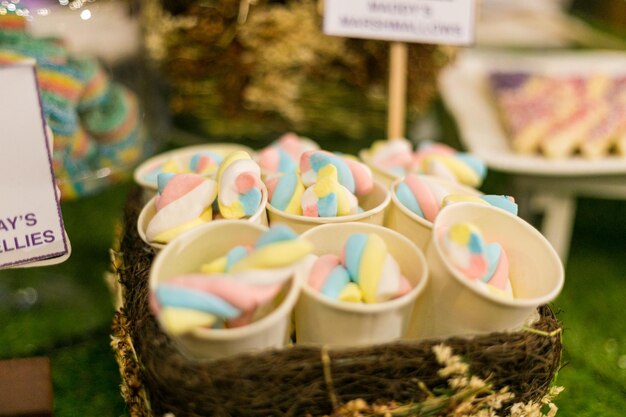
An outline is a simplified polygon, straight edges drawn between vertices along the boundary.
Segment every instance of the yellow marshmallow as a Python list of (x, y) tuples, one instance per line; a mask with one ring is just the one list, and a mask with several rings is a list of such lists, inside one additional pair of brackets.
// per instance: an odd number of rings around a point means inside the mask
[(163, 307), (159, 315), (159, 320), (162, 326), (167, 329), (170, 334), (177, 335), (187, 333), (198, 327), (209, 327), (213, 325), (217, 319), (215, 315), (193, 309), (168, 307)]
[(208, 207), (198, 218), (183, 224), (171, 229), (165, 231), (155, 236), (154, 241), (158, 243), (167, 243), (182, 233), (195, 227), (208, 222), (212, 221), (212, 208)]
[(356, 283), (350, 282), (343, 289), (339, 295), (338, 299), (339, 301), (359, 303), (362, 302), (362, 293), (359, 287)]
[(245, 211), (241, 202), (237, 201), (232, 204), (233, 205), (228, 206), (219, 204), (220, 209), (220, 213), (224, 218), (229, 219), (242, 219), (245, 215)]
[(450, 204), (460, 202), (470, 202), (477, 203), (485, 205), (489, 205), (489, 203), (477, 196), (465, 195), (455, 194), (451, 194), (444, 197), (442, 201), (442, 208)]
[(221, 257), (216, 259), (208, 263), (201, 266), (201, 272), (206, 273), (221, 273), (226, 271), (227, 263), (228, 260), (226, 256)]
[(367, 243), (361, 257), (361, 264), (359, 270), (359, 285), (363, 294), (363, 299), (365, 303), (376, 303), (376, 295), (380, 277), (381, 277), (385, 259), (387, 252), (387, 248), (383, 239), (379, 236), (373, 233), (368, 235)]
[(242, 259), (233, 265), (231, 272), (234, 273), (241, 271), (253, 269), (267, 269), (283, 267), (291, 264), (299, 260), (306, 255), (312, 252), (313, 248), (310, 242), (298, 239), (296, 240), (283, 241), (273, 243), (254, 250), (248, 257)]

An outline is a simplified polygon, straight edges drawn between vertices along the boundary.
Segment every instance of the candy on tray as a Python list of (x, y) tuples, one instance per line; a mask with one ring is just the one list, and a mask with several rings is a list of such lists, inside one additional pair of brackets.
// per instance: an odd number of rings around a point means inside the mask
[(587, 158), (598, 158), (620, 152), (617, 145), (619, 138), (626, 133), (626, 115), (625, 96), (626, 78), (622, 75), (610, 75), (601, 73), (572, 75), (539, 74), (518, 72), (495, 71), (489, 75), (489, 83), (494, 99), (505, 129), (510, 137), (512, 148), (517, 152), (525, 154), (542, 154), (550, 158), (561, 159), (579, 154)]

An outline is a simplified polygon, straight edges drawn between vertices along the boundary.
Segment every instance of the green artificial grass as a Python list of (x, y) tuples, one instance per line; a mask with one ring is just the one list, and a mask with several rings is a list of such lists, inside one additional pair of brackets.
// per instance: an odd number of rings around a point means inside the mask
[[(109, 325), (113, 311), (109, 294), (103, 279), (103, 274), (109, 267), (109, 248), (113, 239), (114, 228), (121, 211), (130, 184), (126, 183), (114, 186), (97, 195), (80, 200), (64, 203), (62, 208), (65, 225), (72, 247), (72, 254), (66, 262), (55, 266), (5, 270), (0, 271), (0, 358), (29, 356), (43, 352), (74, 339), (81, 339), (86, 332)], [(31, 305), (26, 301), (34, 296), (37, 300)]]
[(599, 416), (616, 417), (625, 415), (626, 405), (626, 324), (623, 307), (626, 303), (626, 238), (626, 218), (622, 215), (626, 209), (626, 201), (615, 201), (579, 199), (577, 218), (572, 240), (572, 247), (566, 271), (565, 289), (553, 305), (560, 310), (559, 316), (564, 326), (564, 366), (559, 374), (556, 383), (565, 387), (557, 403), (563, 416)]
[(62, 348), (53, 350), (49, 355), (51, 363), (52, 376), (54, 392), (54, 415), (59, 416), (77, 416), (112, 417), (126, 415), (126, 406), (119, 392), (120, 377), (118, 367), (109, 344), (110, 340), (109, 325), (91, 331), (81, 341)]

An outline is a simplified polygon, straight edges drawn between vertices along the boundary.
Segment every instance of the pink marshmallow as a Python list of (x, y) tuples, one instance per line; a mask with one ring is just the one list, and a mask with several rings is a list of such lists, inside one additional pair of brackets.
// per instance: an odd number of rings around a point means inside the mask
[(250, 172), (245, 172), (236, 177), (235, 186), (238, 193), (243, 194), (248, 193), (251, 189), (256, 187), (260, 187), (260, 182), (258, 178), (254, 173)]
[(414, 196), (419, 199), (419, 204), (425, 216), (426, 220), (433, 222), (440, 209), (440, 201), (439, 203), (428, 185), (416, 175), (407, 175), (404, 180), (406, 184), (411, 190)]
[(261, 168), (263, 170), (267, 172), (277, 172), (279, 167), (280, 159), (280, 155), (278, 149), (274, 147), (267, 147), (259, 152), (257, 159), (257, 162)]
[(506, 253), (503, 249), (500, 253), (500, 257), (495, 271), (489, 283), (491, 285), (502, 290), (506, 290), (506, 288), (510, 285), (509, 268), (509, 261)]
[(365, 195), (371, 192), (373, 188), (373, 179), (371, 171), (367, 166), (357, 161), (350, 158), (343, 158), (347, 164), (353, 176), (355, 184), (355, 195), (360, 196)]
[(155, 204), (157, 211), (160, 210), (172, 202), (178, 199), (192, 190), (206, 180), (201, 176), (196, 174), (177, 174), (167, 184), (162, 193), (155, 200)]
[(319, 257), (314, 263), (309, 276), (308, 283), (311, 288), (319, 293), (323, 287), (327, 277), (333, 269), (342, 263), (341, 260), (338, 256), (331, 254), (327, 254)]
[(243, 311), (253, 311), (258, 307), (270, 301), (277, 295), (281, 288), (280, 284), (264, 286), (251, 286), (237, 281), (231, 277), (225, 276), (197, 274), (190, 274), (172, 278), (166, 283), (174, 285), (197, 290), (215, 295), (223, 299), (235, 307)]

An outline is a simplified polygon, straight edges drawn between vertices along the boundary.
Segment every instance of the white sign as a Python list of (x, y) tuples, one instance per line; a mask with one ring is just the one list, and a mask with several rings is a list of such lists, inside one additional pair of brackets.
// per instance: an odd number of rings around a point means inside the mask
[(474, 39), (475, 7), (476, 0), (324, 0), (324, 33), (344, 37), (375, 39), (394, 41), (464, 45), (472, 43)]
[(69, 241), (66, 236), (53, 173), (50, 147), (46, 132), (44, 119), (38, 92), (34, 66), (30, 65), (0, 66), (0, 269), (30, 264), (41, 265), (57, 263), (67, 258), (70, 251)]

